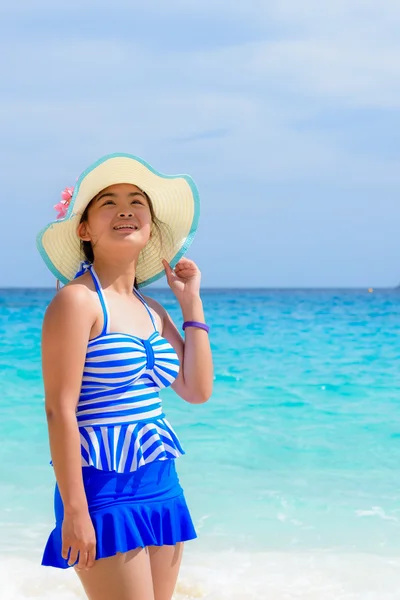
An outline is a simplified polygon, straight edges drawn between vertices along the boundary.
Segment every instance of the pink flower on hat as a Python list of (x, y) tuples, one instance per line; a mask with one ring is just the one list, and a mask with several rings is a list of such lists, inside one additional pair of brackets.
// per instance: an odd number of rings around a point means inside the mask
[(59, 203), (54, 205), (54, 209), (58, 211), (57, 219), (65, 218), (72, 196), (73, 196), (74, 188), (66, 187), (61, 194), (61, 199)]

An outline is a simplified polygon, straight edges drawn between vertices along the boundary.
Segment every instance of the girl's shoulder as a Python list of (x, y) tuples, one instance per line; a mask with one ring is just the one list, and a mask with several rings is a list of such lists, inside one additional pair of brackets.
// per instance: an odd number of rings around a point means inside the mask
[(58, 290), (48, 307), (46, 313), (54, 314), (55, 313), (71, 314), (77, 311), (82, 311), (90, 316), (96, 308), (96, 296), (93, 283), (86, 274), (70, 282)]

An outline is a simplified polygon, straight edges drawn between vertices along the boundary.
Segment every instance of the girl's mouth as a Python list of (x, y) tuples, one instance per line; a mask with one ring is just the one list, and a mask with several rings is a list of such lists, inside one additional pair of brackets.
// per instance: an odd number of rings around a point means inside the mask
[(138, 230), (138, 227), (132, 224), (121, 224), (113, 227), (114, 230), (121, 231), (134, 231)]

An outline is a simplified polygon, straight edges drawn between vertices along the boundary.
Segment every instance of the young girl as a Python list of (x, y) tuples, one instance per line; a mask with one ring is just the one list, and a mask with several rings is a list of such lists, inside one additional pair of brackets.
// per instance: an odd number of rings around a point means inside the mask
[[(175, 469), (175, 459), (184, 453), (181, 444), (163, 412), (159, 391), (169, 386), (186, 401), (193, 404), (205, 403), (211, 395), (213, 374), (210, 348), (200, 294), (200, 272), (194, 262), (182, 257), (193, 239), (198, 219), (198, 194), (194, 182), (187, 176), (163, 176), (136, 156), (115, 154), (100, 159), (80, 176), (74, 190), (67, 187), (58, 206), (59, 218), (38, 235), (38, 248), (50, 270), (65, 284), (48, 307), (43, 324), (42, 356), (46, 411), (52, 460), (56, 478), (54, 506), (56, 523), (45, 548), (42, 564), (62, 568), (74, 567), (90, 600), (170, 600), (177, 580), (184, 541), (195, 538), (196, 534)], [(184, 340), (165, 309), (155, 300), (143, 297), (137, 289), (158, 279), (165, 273), (182, 311)]]

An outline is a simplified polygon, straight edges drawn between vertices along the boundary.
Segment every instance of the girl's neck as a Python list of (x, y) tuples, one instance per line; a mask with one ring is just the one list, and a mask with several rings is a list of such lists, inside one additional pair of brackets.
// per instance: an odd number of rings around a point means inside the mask
[(100, 280), (102, 288), (111, 290), (121, 295), (131, 295), (133, 290), (136, 274), (136, 262), (127, 263), (123, 263), (120, 261), (113, 263), (94, 259), (93, 267)]

